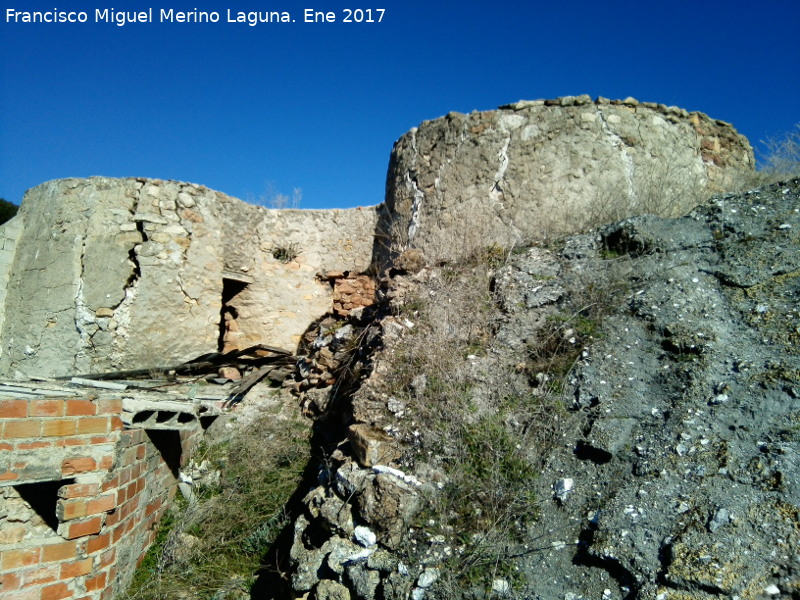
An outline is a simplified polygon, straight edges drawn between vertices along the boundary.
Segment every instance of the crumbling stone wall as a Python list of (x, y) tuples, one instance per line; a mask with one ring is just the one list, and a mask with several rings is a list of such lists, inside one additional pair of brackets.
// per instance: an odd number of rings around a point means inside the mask
[(324, 279), (328, 280), (333, 287), (333, 301), (332, 312), (339, 316), (348, 316), (354, 311), (372, 306), (376, 301), (376, 282), (372, 276), (346, 271), (330, 271), (322, 275)]
[(6, 321), (0, 335), (0, 374), (17, 377), (52, 376), (164, 365), (220, 350), (224, 322), (223, 291), (226, 280), (246, 287), (234, 307), (243, 344), (264, 343), (293, 349), (307, 325), (330, 309), (332, 290), (314, 276), (321, 270), (368, 267), (375, 220), (375, 209), (316, 211), (278, 211), (256, 207), (195, 184), (141, 179), (88, 178), (51, 181), (29, 191), (20, 207), (18, 250), (9, 271), (5, 309), (15, 317)]
[[(11, 267), (14, 259), (17, 239), (22, 228), (22, 217), (16, 217), (0, 226), (0, 331), (2, 331), (3, 325), (5, 318), (5, 303), (7, 292)], [(0, 345), (0, 356), (2, 356), (3, 349)]]
[(141, 428), (125, 429), (122, 421), (123, 401), (119, 396), (95, 396), (74, 392), (69, 395), (25, 394), (0, 398), (0, 595), (5, 600), (58, 599), (105, 600), (127, 585), (142, 557), (154, 540), (159, 520), (176, 491), (178, 468), (203, 429), (198, 426), (180, 431), (147, 431)]
[(0, 314), (0, 375), (24, 378), (156, 366), (216, 351), (264, 343), (294, 349), (308, 325), (331, 310), (333, 295), (347, 292), (334, 290), (318, 273), (332, 271), (363, 273), (372, 265), (383, 268), (407, 248), (419, 249), (430, 261), (465, 257), (487, 243), (506, 247), (638, 213), (681, 214), (700, 199), (697, 193), (728, 187), (732, 179), (753, 167), (752, 148), (729, 124), (673, 107), (633, 100), (613, 101), (583, 96), (515, 103), (490, 112), (448, 115), (416, 127), (396, 142), (390, 163), (385, 204), (375, 208), (330, 211), (270, 210), (250, 205), (198, 185), (170, 181), (94, 178), (51, 181), (29, 191), (3, 243), (18, 248), (6, 272), (0, 255), (0, 287), (5, 288), (5, 323)]
[(651, 213), (677, 217), (712, 193), (728, 189), (742, 173), (752, 171), (755, 162), (749, 142), (730, 125), (699, 113), (631, 99), (616, 101), (585, 96), (520, 102), (489, 112), (452, 113), (416, 127), (396, 141), (389, 166), (386, 201), (375, 246), (376, 256), (383, 266), (408, 247), (419, 249), (431, 260), (459, 258), (471, 254), (477, 245), (494, 243), (506, 247), (613, 221), (635, 214)]
[[(276, 211), (255, 207), (195, 184), (142, 179), (69, 179), (46, 183), (28, 192), (17, 218), (0, 230), (0, 286), (5, 292), (0, 320), (0, 376), (50, 376), (172, 364), (204, 353), (264, 343), (293, 348), (308, 325), (330, 311), (344, 316), (374, 302), (374, 281), (363, 273), (373, 266), (383, 267), (403, 250), (416, 249), (404, 270), (415, 273), (425, 264), (460, 257), (493, 244), (505, 247), (556, 233), (579, 230), (591, 222), (641, 212), (680, 212), (690, 191), (720, 189), (754, 164), (749, 143), (729, 125), (703, 115), (657, 104), (570, 97), (549, 101), (520, 102), (488, 113), (455, 114), (422, 124), (395, 143), (383, 207), (342, 211)], [(33, 398), (21, 397), (0, 401), (0, 570), (3, 599), (57, 598), (106, 599), (125, 582), (153, 538), (156, 524), (175, 488), (177, 468), (196, 431), (166, 434), (123, 428), (118, 398)], [(372, 469), (366, 477), (339, 469), (340, 496), (351, 498), (357, 476), (370, 485), (362, 507), (369, 520), (394, 526), (375, 498), (394, 498), (417, 480), (372, 463), (386, 460), (386, 439), (359, 425), (348, 431), (361, 463)], [(323, 346), (310, 385), (333, 384), (331, 372), (348, 338), (343, 326), (332, 336), (341, 347)], [(33, 510), (24, 497), (34, 485), (51, 496), (48, 510)], [(312, 414), (327, 410), (320, 392), (306, 406)], [(292, 559), (303, 565), (302, 544), (294, 545)], [(312, 551), (317, 566), (329, 550)], [(376, 542), (367, 535), (358, 543), (369, 547)], [(304, 591), (318, 583), (309, 578), (300, 587)], [(164, 449), (181, 449), (177, 460)], [(356, 405), (353, 418), (366, 422)]]

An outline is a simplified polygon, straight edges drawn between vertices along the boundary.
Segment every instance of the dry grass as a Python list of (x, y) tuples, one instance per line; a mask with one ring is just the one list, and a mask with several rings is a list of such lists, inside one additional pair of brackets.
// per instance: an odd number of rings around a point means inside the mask
[[(493, 581), (503, 579), (515, 590), (524, 585), (514, 559), (530, 551), (524, 546), (534, 538), (541, 499), (536, 497), (537, 475), (550, 449), (560, 440), (565, 427), (575, 427), (581, 416), (568, 413), (567, 383), (583, 349), (599, 336), (601, 318), (620, 307), (629, 291), (630, 258), (612, 257), (598, 261), (591, 273), (569, 271), (558, 279), (567, 291), (561, 302), (537, 309), (538, 328), (513, 352), (496, 337), (504, 317), (494, 280), (498, 270), (517, 260), (515, 252), (492, 245), (471, 253), (466, 259), (429, 268), (395, 306), (398, 316), (414, 324), (390, 349), (392, 367), (387, 373), (383, 392), (404, 409), (395, 426), (410, 448), (405, 465), (442, 474), (442, 488), (425, 493), (425, 507), (418, 516), (403, 550), (408, 565), (433, 558), (440, 571), (434, 598), (457, 598), (490, 595)], [(440, 540), (432, 546), (428, 540)]]
[(538, 500), (532, 490), (537, 474), (538, 448), (548, 447), (559, 425), (557, 416), (563, 413), (563, 404), (557, 394), (533, 393), (526, 383), (527, 375), (515, 369), (509, 356), (503, 357), (495, 338), (499, 314), (493, 286), (494, 271), (508, 259), (509, 253), (494, 244), (474, 253), (464, 262), (446, 264), (428, 271), (427, 279), (397, 306), (398, 315), (412, 322), (414, 326), (392, 349), (392, 368), (386, 378), (384, 392), (405, 407), (405, 414), (396, 424), (411, 450), (406, 458), (409, 464), (425, 465), (444, 475), (442, 488), (425, 496), (425, 507), (417, 516), (413, 529), (426, 532), (418, 539), (411, 535), (404, 547), (405, 561), (417, 565), (431, 549), (425, 540), (434, 535), (439, 539), (441, 573), (435, 597), (459, 597), (467, 589), (489, 589), (495, 576), (512, 581), (519, 576), (508, 558), (517, 553), (538, 513)]
[(759, 153), (762, 167), (759, 173), (766, 178), (765, 183), (770, 183), (794, 177), (800, 176), (800, 122), (794, 129), (779, 136), (769, 138), (761, 142), (764, 150)]
[(197, 500), (173, 507), (162, 524), (158, 542), (152, 549), (137, 572), (129, 591), (119, 596), (120, 600), (156, 600), (177, 599), (194, 600), (248, 599), (257, 572), (273, 566), (263, 562), (271, 545), (287, 522), (285, 505), (299, 485), (310, 455), (308, 424), (298, 418), (288, 419), (283, 415), (265, 414), (227, 440), (213, 443), (200, 449), (193, 460), (198, 464), (204, 461), (220, 473), (219, 479), (199, 483), (195, 490)]

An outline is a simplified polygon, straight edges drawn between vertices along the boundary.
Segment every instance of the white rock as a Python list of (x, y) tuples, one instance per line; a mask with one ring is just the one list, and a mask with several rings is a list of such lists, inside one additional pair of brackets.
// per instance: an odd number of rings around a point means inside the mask
[(375, 545), (377, 541), (377, 536), (372, 530), (364, 526), (357, 526), (354, 530), (354, 538), (362, 547), (368, 548)]
[(730, 514), (726, 508), (720, 508), (716, 513), (709, 523), (708, 528), (713, 533), (730, 522)]
[(439, 570), (435, 568), (426, 568), (420, 575), (417, 582), (417, 586), (420, 588), (429, 588), (439, 577)]
[(359, 562), (369, 557), (375, 552), (375, 548), (366, 548), (359, 552), (352, 555), (346, 557), (342, 562), (342, 564), (349, 563), (354, 563)]
[(422, 600), (425, 598), (426, 590), (422, 588), (417, 587), (412, 590), (412, 592), (411, 596), (412, 600)]
[(395, 477), (403, 481), (403, 482), (417, 486), (421, 485), (420, 481), (412, 475), (408, 475), (397, 469), (383, 465), (374, 465), (372, 468), (373, 472), (387, 474)]
[(553, 488), (555, 496), (562, 502), (566, 501), (568, 497), (572, 491), (574, 486), (574, 480), (571, 478), (565, 478), (557, 481), (553, 484)]
[(493, 580), (492, 585), (492, 591), (499, 595), (505, 595), (509, 593), (511, 589), (511, 585), (507, 580), (498, 578)]

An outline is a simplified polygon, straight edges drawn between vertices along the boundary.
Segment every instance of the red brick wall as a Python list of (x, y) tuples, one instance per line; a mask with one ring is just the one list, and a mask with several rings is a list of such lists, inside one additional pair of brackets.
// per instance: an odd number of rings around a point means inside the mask
[[(150, 432), (140, 429), (125, 430), (119, 416), (123, 402), (117, 398), (74, 398), (0, 399), (0, 503), (4, 510), (0, 510), (0, 596), (4, 600), (106, 600), (125, 586), (155, 537), (157, 526), (176, 490), (176, 456), (181, 462), (199, 432)], [(54, 510), (55, 514), (40, 514), (31, 508), (31, 499), (44, 501), (38, 512)], [(165, 450), (175, 455), (165, 461)]]

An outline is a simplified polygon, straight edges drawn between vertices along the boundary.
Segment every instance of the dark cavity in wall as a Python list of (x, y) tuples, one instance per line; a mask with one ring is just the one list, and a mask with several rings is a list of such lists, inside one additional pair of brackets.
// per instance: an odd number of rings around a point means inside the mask
[(231, 278), (223, 278), (220, 321), (219, 327), (218, 352), (226, 352), (226, 343), (229, 333), (235, 325), (235, 321), (238, 316), (238, 311), (230, 304), (237, 296), (247, 288), (248, 282)]
[(59, 522), (56, 511), (57, 503), (59, 499), (58, 491), (61, 487), (74, 483), (74, 479), (51, 481), (16, 485), (14, 488), (23, 500), (28, 503), (31, 507), (55, 533), (57, 531)]
[(180, 432), (176, 430), (161, 430), (149, 429), (146, 432), (150, 440), (161, 455), (166, 464), (175, 478), (178, 479), (181, 463), (182, 449)]

